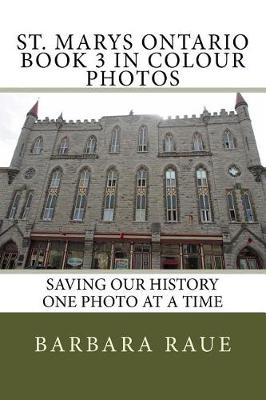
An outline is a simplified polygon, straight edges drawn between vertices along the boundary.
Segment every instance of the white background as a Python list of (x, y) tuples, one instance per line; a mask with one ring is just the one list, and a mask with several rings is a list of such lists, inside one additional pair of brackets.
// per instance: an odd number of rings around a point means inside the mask
[[(239, 273), (231, 274), (205, 273), (201, 271), (195, 274), (181, 273), (138, 273), (86, 273), (59, 273), (39, 273), (35, 271), (35, 273), (18, 273), (1, 274), (0, 285), (0, 312), (266, 312), (265, 288), (266, 284), (266, 274), (247, 274)], [(124, 282), (128, 280), (127, 284), (131, 286), (131, 279), (144, 279), (144, 287), (150, 289), (150, 279), (167, 279), (174, 278), (192, 280), (190, 289), (193, 289), (195, 279), (219, 279), (214, 290), (168, 290), (136, 290), (136, 285), (132, 291), (126, 290), (124, 285), (120, 290), (112, 289), (110, 281), (115, 280), (113, 287), (117, 288), (120, 280)], [(104, 278), (107, 284), (106, 290), (89, 289), (85, 290), (47, 290), (47, 278), (53, 278), (54, 288), (60, 278), (66, 288), (65, 279), (87, 278), (86, 280)], [(81, 307), (81, 296), (135, 296), (139, 299), (135, 308), (125, 305), (121, 308), (117, 307), (90, 307), (90, 300), (85, 307)], [(182, 299), (182, 295), (193, 296), (204, 296), (205, 300), (209, 296), (222, 296), (222, 307), (217, 308), (205, 307), (185, 307), (185, 303)], [(77, 296), (77, 308), (59, 306), (47, 307), (43, 306), (43, 299), (47, 296), (53, 296), (56, 305), (56, 296), (64, 300), (63, 296)], [(160, 307), (143, 307), (146, 296), (163, 296)], [(171, 296), (176, 296), (178, 308), (168, 307)], [(49, 298), (47, 305), (52, 304)], [(107, 304), (111, 304), (108, 299)], [(130, 300), (128, 304), (133, 304)]]
[(108, 33), (131, 33), (137, 36), (146, 33), (177, 33), (206, 34), (213, 33), (222, 34), (227, 33), (234, 34), (243, 33), (249, 37), (249, 43), (247, 53), (248, 67), (244, 69), (215, 70), (205, 69), (196, 74), (192, 69), (182, 74), (181, 86), (188, 87), (264, 87), (266, 79), (264, 71), (265, 67), (265, 22), (264, 3), (260, 0), (254, 0), (250, 3), (246, 3), (242, 0), (215, 2), (210, 0), (194, 1), (189, 0), (185, 1), (167, 0), (161, 2), (137, 0), (133, 2), (118, 0), (100, 2), (83, 0), (72, 2), (48, 0), (44, 2), (39, 2), (32, 0), (15, 1), (11, 0), (3, 4), (1, 8), (1, 46), (0, 87), (13, 87), (44, 86), (57, 87), (62, 86), (73, 87), (80, 87), (83, 83), (83, 72), (72, 73), (66, 70), (52, 71), (44, 73), (37, 69), (22, 70), (18, 68), (20, 58), (16, 49), (17, 41), (17, 35), (21, 33), (44, 33), (48, 48), (55, 33), (73, 33), (77, 34)]

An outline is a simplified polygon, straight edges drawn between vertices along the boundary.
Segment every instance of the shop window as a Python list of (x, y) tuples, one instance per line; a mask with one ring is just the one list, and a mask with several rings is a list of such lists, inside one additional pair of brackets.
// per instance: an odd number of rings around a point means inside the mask
[(183, 268), (186, 269), (201, 269), (202, 267), (200, 249), (200, 245), (196, 244), (184, 244), (183, 247)]
[(203, 246), (204, 259), (205, 269), (222, 269), (223, 267), (223, 253), (222, 246), (220, 245), (207, 244)]
[(148, 244), (134, 244), (133, 257), (133, 261), (132, 268), (135, 269), (150, 269), (151, 267), (151, 246)]
[(161, 268), (164, 269), (177, 269), (181, 268), (180, 244), (162, 244), (161, 247)]

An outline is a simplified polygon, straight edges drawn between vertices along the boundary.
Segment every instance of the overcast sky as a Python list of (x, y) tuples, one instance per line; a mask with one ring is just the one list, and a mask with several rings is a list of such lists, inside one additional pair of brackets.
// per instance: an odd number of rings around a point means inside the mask
[[(113, 93), (91, 94), (86, 93), (82, 94), (43, 94), (28, 93), (26, 94), (0, 94), (0, 167), (9, 166), (15, 146), (27, 113), (39, 97), (39, 118), (43, 119), (47, 117), (56, 119), (62, 111), (65, 120), (74, 119), (98, 119), (105, 115), (120, 115), (127, 114), (132, 110), (137, 114), (156, 114), (166, 118), (171, 115), (174, 118), (178, 114), (181, 118), (186, 114), (188, 117), (195, 113), (198, 117), (202, 112), (205, 105), (210, 113), (218, 112), (223, 108), (227, 111), (234, 110), (235, 102), (235, 93), (220, 94), (192, 93), (172, 93), (158, 94), (139, 93), (111, 94)], [(249, 109), (260, 155), (262, 164), (266, 166), (266, 144), (264, 131), (265, 129), (265, 114), (266, 94), (256, 94), (244, 93), (243, 96), (249, 105)]]

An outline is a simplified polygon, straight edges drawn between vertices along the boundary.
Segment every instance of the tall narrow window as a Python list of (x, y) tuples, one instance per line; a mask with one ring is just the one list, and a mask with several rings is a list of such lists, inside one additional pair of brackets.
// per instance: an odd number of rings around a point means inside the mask
[(45, 201), (43, 213), (43, 220), (47, 221), (51, 221), (53, 218), (59, 192), (62, 174), (61, 169), (57, 169), (52, 172), (52, 173), (48, 187), (48, 188)]
[(164, 144), (163, 148), (164, 152), (171, 152), (175, 151), (175, 145), (173, 137), (171, 133), (167, 133), (165, 136), (163, 145)]
[(235, 147), (235, 142), (233, 134), (228, 130), (227, 129), (224, 133), (223, 141), (225, 149), (235, 149), (236, 145)]
[(202, 151), (204, 148), (202, 137), (200, 133), (196, 132), (193, 136), (193, 146), (192, 144), (193, 151)]
[(138, 133), (138, 152), (146, 152), (148, 149), (148, 138), (147, 127), (145, 126), (141, 126)]
[(34, 142), (33, 146), (32, 147), (31, 153), (34, 154), (38, 155), (42, 153), (43, 149), (43, 139), (40, 135)]
[(75, 201), (74, 206), (73, 215), (72, 219), (75, 221), (83, 221), (85, 214), (88, 193), (89, 181), (90, 177), (89, 170), (86, 168), (81, 171), (76, 195), (75, 197)]
[(165, 186), (166, 208), (166, 218), (167, 222), (174, 222), (178, 221), (177, 197), (177, 186), (176, 171), (172, 168), (168, 168), (165, 173)]
[(201, 222), (211, 222), (212, 220), (211, 208), (210, 203), (210, 196), (208, 182), (206, 169), (200, 168), (196, 171), (197, 192), (198, 196), (198, 200), (200, 217)]
[(110, 150), (111, 153), (118, 153), (120, 149), (120, 128), (118, 126), (113, 129), (111, 137)]
[(255, 217), (253, 208), (251, 203), (250, 194), (248, 190), (244, 190), (242, 194), (242, 202), (245, 214), (245, 218), (247, 222), (253, 222), (255, 221)]
[(147, 171), (143, 168), (142, 168), (137, 171), (136, 180), (136, 204), (135, 215), (135, 219), (137, 222), (146, 221), (147, 199)]
[(18, 209), (19, 204), (21, 197), (21, 193), (20, 191), (16, 191), (13, 197), (11, 205), (9, 210), (8, 217), (10, 219), (15, 219)]
[(116, 202), (116, 198), (117, 182), (118, 178), (117, 173), (114, 169), (110, 169), (108, 173), (107, 177), (105, 193), (104, 204), (103, 220), (106, 221), (113, 221), (114, 217), (114, 213)]
[(229, 217), (231, 222), (237, 222), (237, 218), (236, 203), (233, 191), (228, 191), (227, 194), (227, 202)]
[(29, 214), (32, 202), (33, 196), (33, 192), (28, 192), (23, 209), (21, 213), (21, 219), (27, 219), (27, 218)]
[(65, 137), (61, 140), (58, 150), (58, 154), (60, 155), (64, 155), (68, 153), (69, 149), (69, 142), (67, 137)]
[(85, 147), (85, 154), (95, 154), (96, 152), (97, 144), (97, 140), (95, 136), (91, 136), (88, 140)]

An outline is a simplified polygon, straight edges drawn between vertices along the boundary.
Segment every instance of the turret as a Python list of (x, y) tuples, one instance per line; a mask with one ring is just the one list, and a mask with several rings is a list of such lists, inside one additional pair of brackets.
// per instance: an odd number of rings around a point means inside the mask
[(26, 118), (17, 143), (13, 156), (10, 166), (11, 168), (20, 169), (25, 149), (30, 132), (34, 124), (38, 117), (38, 101), (37, 101), (27, 114)]
[(235, 108), (238, 118), (241, 130), (243, 137), (244, 144), (247, 156), (249, 166), (259, 165), (261, 164), (259, 155), (253, 130), (249, 114), (248, 108), (248, 104), (240, 93), (237, 93), (236, 97), (236, 101)]

